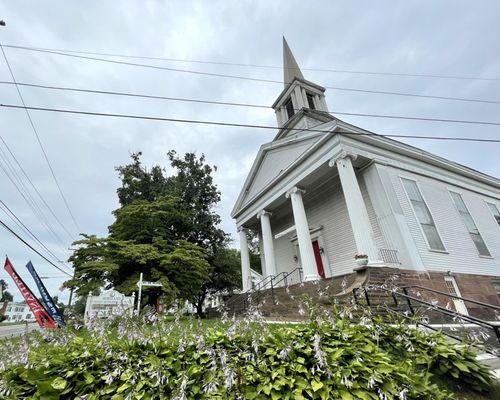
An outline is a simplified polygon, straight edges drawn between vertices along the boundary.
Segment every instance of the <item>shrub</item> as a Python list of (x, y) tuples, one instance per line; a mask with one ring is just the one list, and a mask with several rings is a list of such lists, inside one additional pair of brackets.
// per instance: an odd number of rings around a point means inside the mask
[[(360, 400), (419, 399), (452, 399), (453, 395), (438, 385), (441, 377), (456, 382), (466, 382), (479, 390), (487, 390), (491, 380), (488, 370), (479, 364), (469, 348), (453, 345), (439, 333), (424, 333), (401, 323), (389, 324), (365, 316), (353, 324), (349, 310), (318, 317), (308, 323), (292, 325), (270, 325), (249, 320), (226, 323), (157, 319), (153, 316), (117, 320), (112, 323), (102, 323), (88, 329), (83, 328), (32, 335), (28, 339), (0, 344), (0, 353), (9, 355), (0, 378), (7, 399), (71, 399), (75, 398), (124, 400), (133, 399), (325, 399)], [(23, 347), (28, 349), (19, 359)]]

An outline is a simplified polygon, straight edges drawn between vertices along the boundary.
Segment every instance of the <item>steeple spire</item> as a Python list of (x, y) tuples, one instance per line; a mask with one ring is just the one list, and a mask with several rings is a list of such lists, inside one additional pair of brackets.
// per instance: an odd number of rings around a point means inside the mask
[(284, 82), (285, 88), (292, 82), (295, 77), (302, 79), (305, 79), (294, 57), (284, 36), (283, 37), (283, 55), (284, 77)]

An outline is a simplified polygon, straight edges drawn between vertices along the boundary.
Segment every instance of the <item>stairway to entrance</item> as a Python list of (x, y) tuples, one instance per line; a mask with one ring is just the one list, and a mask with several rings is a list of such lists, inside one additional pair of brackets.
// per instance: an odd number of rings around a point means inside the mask
[[(497, 358), (500, 353), (500, 307), (461, 297), (448, 293), (417, 285), (400, 286), (394, 281), (371, 284), (369, 275), (364, 270), (354, 274), (311, 282), (302, 282), (300, 270), (294, 271), (274, 277), (268, 277), (257, 283), (251, 292), (235, 295), (226, 302), (227, 313), (232, 317), (240, 317), (253, 313), (273, 321), (302, 321), (308, 318), (308, 303), (320, 308), (327, 309), (336, 304), (342, 306), (350, 306), (354, 315), (369, 307), (372, 315), (389, 320), (395, 317), (405, 319), (423, 329), (441, 331), (452, 340), (468, 343), (476, 347), (479, 353), (484, 355), (485, 362), (490, 364), (494, 370), (500, 369), (500, 362)], [(467, 307), (455, 307), (457, 301)]]

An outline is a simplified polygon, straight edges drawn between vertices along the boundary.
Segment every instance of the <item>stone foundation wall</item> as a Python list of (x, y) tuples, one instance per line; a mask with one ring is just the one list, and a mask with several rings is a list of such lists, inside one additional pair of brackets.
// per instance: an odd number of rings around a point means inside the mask
[[(418, 285), (446, 293), (450, 293), (445, 282), (445, 276), (450, 276), (454, 277), (462, 297), (488, 304), (496, 306), (500, 306), (500, 296), (497, 295), (493, 282), (500, 281), (500, 276), (491, 276), (468, 274), (453, 273), (449, 275), (442, 272), (419, 272), (411, 270), (407, 270), (383, 267), (385, 268), (370, 267), (368, 270), (369, 274), (368, 285), (379, 285), (386, 284), (388, 287)], [(453, 303), (449, 297), (417, 289), (413, 289), (409, 293), (415, 297), (419, 296), (428, 301), (437, 301), (440, 306), (444, 307), (448, 306), (454, 309)], [(467, 302), (465, 303), (470, 315), (491, 320), (496, 320), (497, 313), (479, 305)]]

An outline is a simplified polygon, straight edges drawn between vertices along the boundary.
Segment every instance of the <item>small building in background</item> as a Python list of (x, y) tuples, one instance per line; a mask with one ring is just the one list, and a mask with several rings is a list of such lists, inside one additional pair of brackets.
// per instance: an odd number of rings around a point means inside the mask
[(98, 296), (94, 296), (89, 295), (87, 299), (84, 317), (86, 323), (93, 319), (106, 319), (113, 316), (122, 315), (132, 315), (135, 301), (135, 296), (126, 296), (113, 289), (102, 291)]
[(27, 303), (23, 302), (10, 302), (6, 301), (0, 303), (0, 314), (5, 316), (5, 322), (35, 322), (35, 318), (30, 309)]

